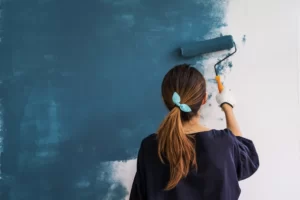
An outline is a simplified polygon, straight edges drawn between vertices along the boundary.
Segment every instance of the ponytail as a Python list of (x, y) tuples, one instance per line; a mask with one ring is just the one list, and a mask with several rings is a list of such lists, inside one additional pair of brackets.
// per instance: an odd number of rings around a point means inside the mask
[(174, 188), (179, 182), (183, 178), (187, 176), (189, 172), (191, 167), (197, 168), (196, 158), (196, 154), (194, 142), (189, 135), (186, 134), (185, 135), (181, 118), (181, 112), (179, 108), (175, 106), (169, 113), (163, 121), (160, 126), (157, 132), (158, 142), (158, 155), (162, 163), (168, 162), (170, 169), (170, 177), (167, 185), (164, 190), (170, 190)]

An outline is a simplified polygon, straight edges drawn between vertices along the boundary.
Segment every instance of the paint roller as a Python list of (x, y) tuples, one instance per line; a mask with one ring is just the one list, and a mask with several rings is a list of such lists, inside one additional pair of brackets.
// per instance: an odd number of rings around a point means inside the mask
[(184, 57), (188, 58), (195, 57), (201, 55), (218, 51), (229, 50), (234, 47), (234, 51), (230, 53), (222, 59), (217, 62), (214, 66), (216, 76), (215, 78), (218, 85), (218, 89), (221, 93), (224, 88), (223, 84), (222, 84), (220, 76), (217, 69), (218, 65), (225, 60), (231, 56), (235, 53), (236, 53), (237, 49), (232, 36), (230, 35), (226, 35), (228, 36), (223, 36), (216, 38), (211, 39), (197, 42), (184, 45), (180, 48), (181, 55)]

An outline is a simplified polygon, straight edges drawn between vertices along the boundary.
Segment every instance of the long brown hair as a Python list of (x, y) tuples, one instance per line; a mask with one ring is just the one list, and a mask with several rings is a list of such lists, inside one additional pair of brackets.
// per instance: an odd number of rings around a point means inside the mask
[[(195, 146), (192, 136), (185, 134), (183, 127), (183, 123), (188, 121), (198, 114), (198, 112), (206, 95), (206, 83), (204, 77), (197, 69), (186, 64), (173, 67), (164, 77), (161, 88), (164, 102), (166, 106), (170, 111), (161, 124), (157, 132), (158, 144), (158, 154), (162, 163), (168, 162), (170, 169), (170, 178), (165, 190), (170, 190), (174, 188), (182, 178), (186, 177), (191, 168), (197, 169)], [(182, 112), (179, 107), (175, 105), (172, 99), (174, 92), (177, 92), (181, 98), (181, 103), (186, 104), (191, 108), (191, 112)]]

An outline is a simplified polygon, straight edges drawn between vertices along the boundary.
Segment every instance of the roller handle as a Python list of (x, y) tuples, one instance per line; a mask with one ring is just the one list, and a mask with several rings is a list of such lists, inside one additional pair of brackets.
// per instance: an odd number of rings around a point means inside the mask
[(218, 74), (215, 78), (216, 81), (218, 86), (219, 93), (221, 93), (223, 91), (224, 87), (221, 81), (221, 78)]

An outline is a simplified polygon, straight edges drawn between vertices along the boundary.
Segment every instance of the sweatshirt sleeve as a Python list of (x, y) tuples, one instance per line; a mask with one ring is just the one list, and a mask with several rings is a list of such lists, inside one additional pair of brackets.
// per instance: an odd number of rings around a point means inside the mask
[(240, 136), (234, 136), (232, 132), (228, 129), (225, 130), (231, 135), (233, 142), (233, 152), (235, 163), (237, 176), (239, 181), (246, 179), (253, 175), (257, 170), (259, 166), (259, 157), (253, 142), (250, 140)]
[(143, 163), (143, 142), (142, 142), (138, 153), (137, 162), (137, 169), (132, 186), (130, 194), (129, 200), (146, 200), (146, 189), (145, 183), (146, 185), (145, 176), (145, 167)]

